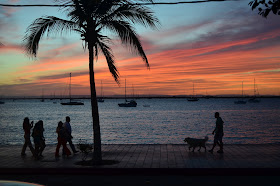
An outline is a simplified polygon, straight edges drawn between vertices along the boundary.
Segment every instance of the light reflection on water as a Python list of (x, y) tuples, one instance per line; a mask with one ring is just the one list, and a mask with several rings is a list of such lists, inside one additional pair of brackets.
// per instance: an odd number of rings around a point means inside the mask
[[(99, 103), (99, 109), (102, 139), (102, 143), (107, 144), (182, 144), (185, 137), (204, 138), (205, 134), (209, 136), (209, 143), (213, 142), (213, 137), (211, 134), (214, 128), (215, 124), (214, 112), (219, 111), (225, 123), (224, 128), (225, 134), (223, 142), (233, 144), (243, 144), (250, 143), (254, 144), (269, 143), (280, 143), (280, 99), (274, 98), (263, 98), (260, 103), (248, 103), (244, 105), (238, 105), (233, 103), (236, 99), (216, 99), (201, 99), (197, 102), (189, 102), (185, 99), (137, 99), (138, 106), (135, 108), (124, 108), (118, 107), (118, 103), (123, 102), (123, 100), (113, 99), (106, 99), (104, 103)], [(46, 144), (55, 144), (57, 140), (55, 131), (58, 121), (65, 121), (65, 116), (69, 115), (71, 118), (71, 124), (73, 131), (74, 143), (78, 143), (79, 138), (88, 142), (92, 142), (92, 127), (91, 108), (89, 100), (84, 100), (85, 106), (63, 106), (58, 103), (54, 105), (52, 100), (46, 100), (43, 103), (38, 100), (7, 100), (5, 104), (0, 105), (0, 145), (13, 144), (23, 144), (23, 137), (22, 122), (24, 117), (28, 117), (35, 122), (41, 119), (44, 123)], [(151, 107), (143, 107), (148, 104)]]

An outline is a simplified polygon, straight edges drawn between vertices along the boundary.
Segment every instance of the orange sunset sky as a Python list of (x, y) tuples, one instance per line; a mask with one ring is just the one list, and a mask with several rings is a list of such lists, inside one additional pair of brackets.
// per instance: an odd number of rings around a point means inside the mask
[[(109, 71), (103, 56), (100, 56), (95, 64), (97, 95), (100, 95), (101, 80), (103, 83), (103, 95), (108, 96), (124, 95), (124, 81), (127, 81), (127, 93), (131, 95), (133, 86), (135, 95), (193, 95), (193, 83), (195, 87), (195, 94), (204, 95), (240, 95), (243, 80), (245, 95), (254, 95), (254, 78), (260, 95), (280, 95), (280, 16), (270, 15), (265, 19), (260, 16), (247, 5), (250, 1), (242, 0), (242, 1), (207, 3), (176, 5), (159, 5), (149, 6), (155, 13), (161, 23), (156, 30), (135, 25), (148, 58), (150, 67), (148, 71), (140, 57), (136, 56), (127, 48), (122, 46), (115, 36), (107, 33), (111, 38), (115, 38), (112, 47), (116, 60), (116, 65), (120, 73), (120, 86), (115, 82)], [(38, 56), (35, 60), (27, 57), (22, 46), (22, 41), (27, 27), (37, 18), (46, 15), (66, 18), (63, 12), (53, 7), (35, 7), (23, 8), (0, 7), (0, 42), (4, 44), (0, 48), (0, 97), (13, 96), (33, 96), (48, 95), (68, 95), (67, 89), (69, 81), (69, 73), (72, 72), (72, 95), (89, 95), (88, 54), (83, 48), (82, 42), (77, 34), (73, 33), (66, 35), (55, 35), (45, 36), (40, 44)], [(13, 4), (53, 4), (52, 0), (30, 0), (26, 1), (20, 0), (5, 0), (0, 3)]]

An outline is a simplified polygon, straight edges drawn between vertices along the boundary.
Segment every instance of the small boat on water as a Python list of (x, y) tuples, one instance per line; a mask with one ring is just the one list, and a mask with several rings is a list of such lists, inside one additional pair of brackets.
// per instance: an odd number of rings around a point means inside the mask
[(255, 77), (254, 80), (254, 96), (248, 100), (248, 102), (253, 103), (259, 103), (261, 100), (257, 98), (257, 94), (256, 93), (257, 91), (255, 87), (256, 87), (255, 84)]
[(70, 98), (70, 102), (62, 102), (61, 105), (84, 105), (84, 103), (79, 101), (72, 101)]
[(70, 72), (70, 76), (69, 91), (69, 97), (70, 101), (68, 102), (61, 102), (61, 105), (84, 105), (84, 103), (79, 101), (73, 101), (73, 99), (71, 97), (71, 74)]
[(187, 100), (191, 102), (198, 101), (200, 99), (196, 97), (191, 97), (187, 99)]
[(193, 102), (198, 101), (200, 99), (194, 96), (194, 82), (193, 84), (193, 96), (187, 99), (188, 101)]
[(101, 97), (98, 99), (97, 100), (97, 101), (102, 103), (103, 101), (104, 103), (103, 94), (103, 89), (102, 80), (101, 83), (101, 95), (100, 93)]
[(4, 104), (5, 102), (4, 101), (0, 101), (0, 104)]
[(43, 102), (45, 101), (44, 96), (44, 90), (42, 88), (42, 99), (41, 97), (40, 101)]
[(121, 107), (136, 107), (137, 106), (137, 102), (134, 100), (127, 101), (126, 99), (125, 103), (120, 103), (118, 104), (120, 108)]
[(125, 80), (125, 102), (123, 103), (119, 103), (118, 106), (121, 107), (136, 107), (137, 106), (137, 102), (134, 100), (130, 100), (129, 102), (126, 98), (126, 78)]
[(250, 98), (248, 101), (248, 102), (253, 103), (259, 103), (261, 100), (256, 97), (252, 97), (254, 98)]
[(242, 96), (241, 100), (235, 101), (233, 102), (236, 104), (246, 104), (246, 102), (247, 101), (243, 100), (243, 80), (242, 83)]
[(246, 101), (242, 100), (237, 100), (239, 101), (234, 101), (235, 104), (246, 104)]

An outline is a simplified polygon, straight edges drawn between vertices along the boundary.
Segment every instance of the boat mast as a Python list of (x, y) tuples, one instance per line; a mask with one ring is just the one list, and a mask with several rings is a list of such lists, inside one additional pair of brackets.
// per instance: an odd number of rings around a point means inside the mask
[(194, 96), (194, 82), (193, 84), (193, 98)]
[(134, 99), (134, 85), (132, 83), (132, 91), (133, 91), (132, 95), (132, 99)]
[(102, 79), (101, 81), (101, 90), (100, 94), (101, 100), (103, 96), (102, 95)]
[(243, 98), (243, 80), (242, 82), (242, 100)]
[(70, 103), (71, 101), (71, 72), (70, 75), (70, 80), (69, 89), (69, 93)]
[(41, 100), (43, 103), (44, 99), (44, 89), (42, 89), (42, 98)]
[(256, 97), (256, 93), (255, 84), (255, 77), (254, 79), (254, 97)]
[(127, 101), (126, 98), (126, 78), (125, 81), (125, 101)]

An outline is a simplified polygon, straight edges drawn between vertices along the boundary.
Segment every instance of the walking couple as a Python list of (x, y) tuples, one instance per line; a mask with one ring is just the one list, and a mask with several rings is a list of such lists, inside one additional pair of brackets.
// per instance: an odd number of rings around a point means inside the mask
[(59, 121), (58, 124), (56, 131), (58, 135), (57, 141), (58, 139), (58, 141), (55, 154), (55, 157), (59, 157), (59, 151), (61, 144), (63, 147), (63, 155), (67, 155), (67, 156), (71, 155), (71, 153), (69, 149), (67, 147), (67, 142), (69, 142), (69, 144), (74, 154), (75, 153), (80, 152), (76, 150), (75, 147), (72, 142), (72, 134), (71, 136), (72, 131), (70, 123), (70, 117), (68, 116), (66, 117), (66, 121), (63, 125), (62, 121)]

